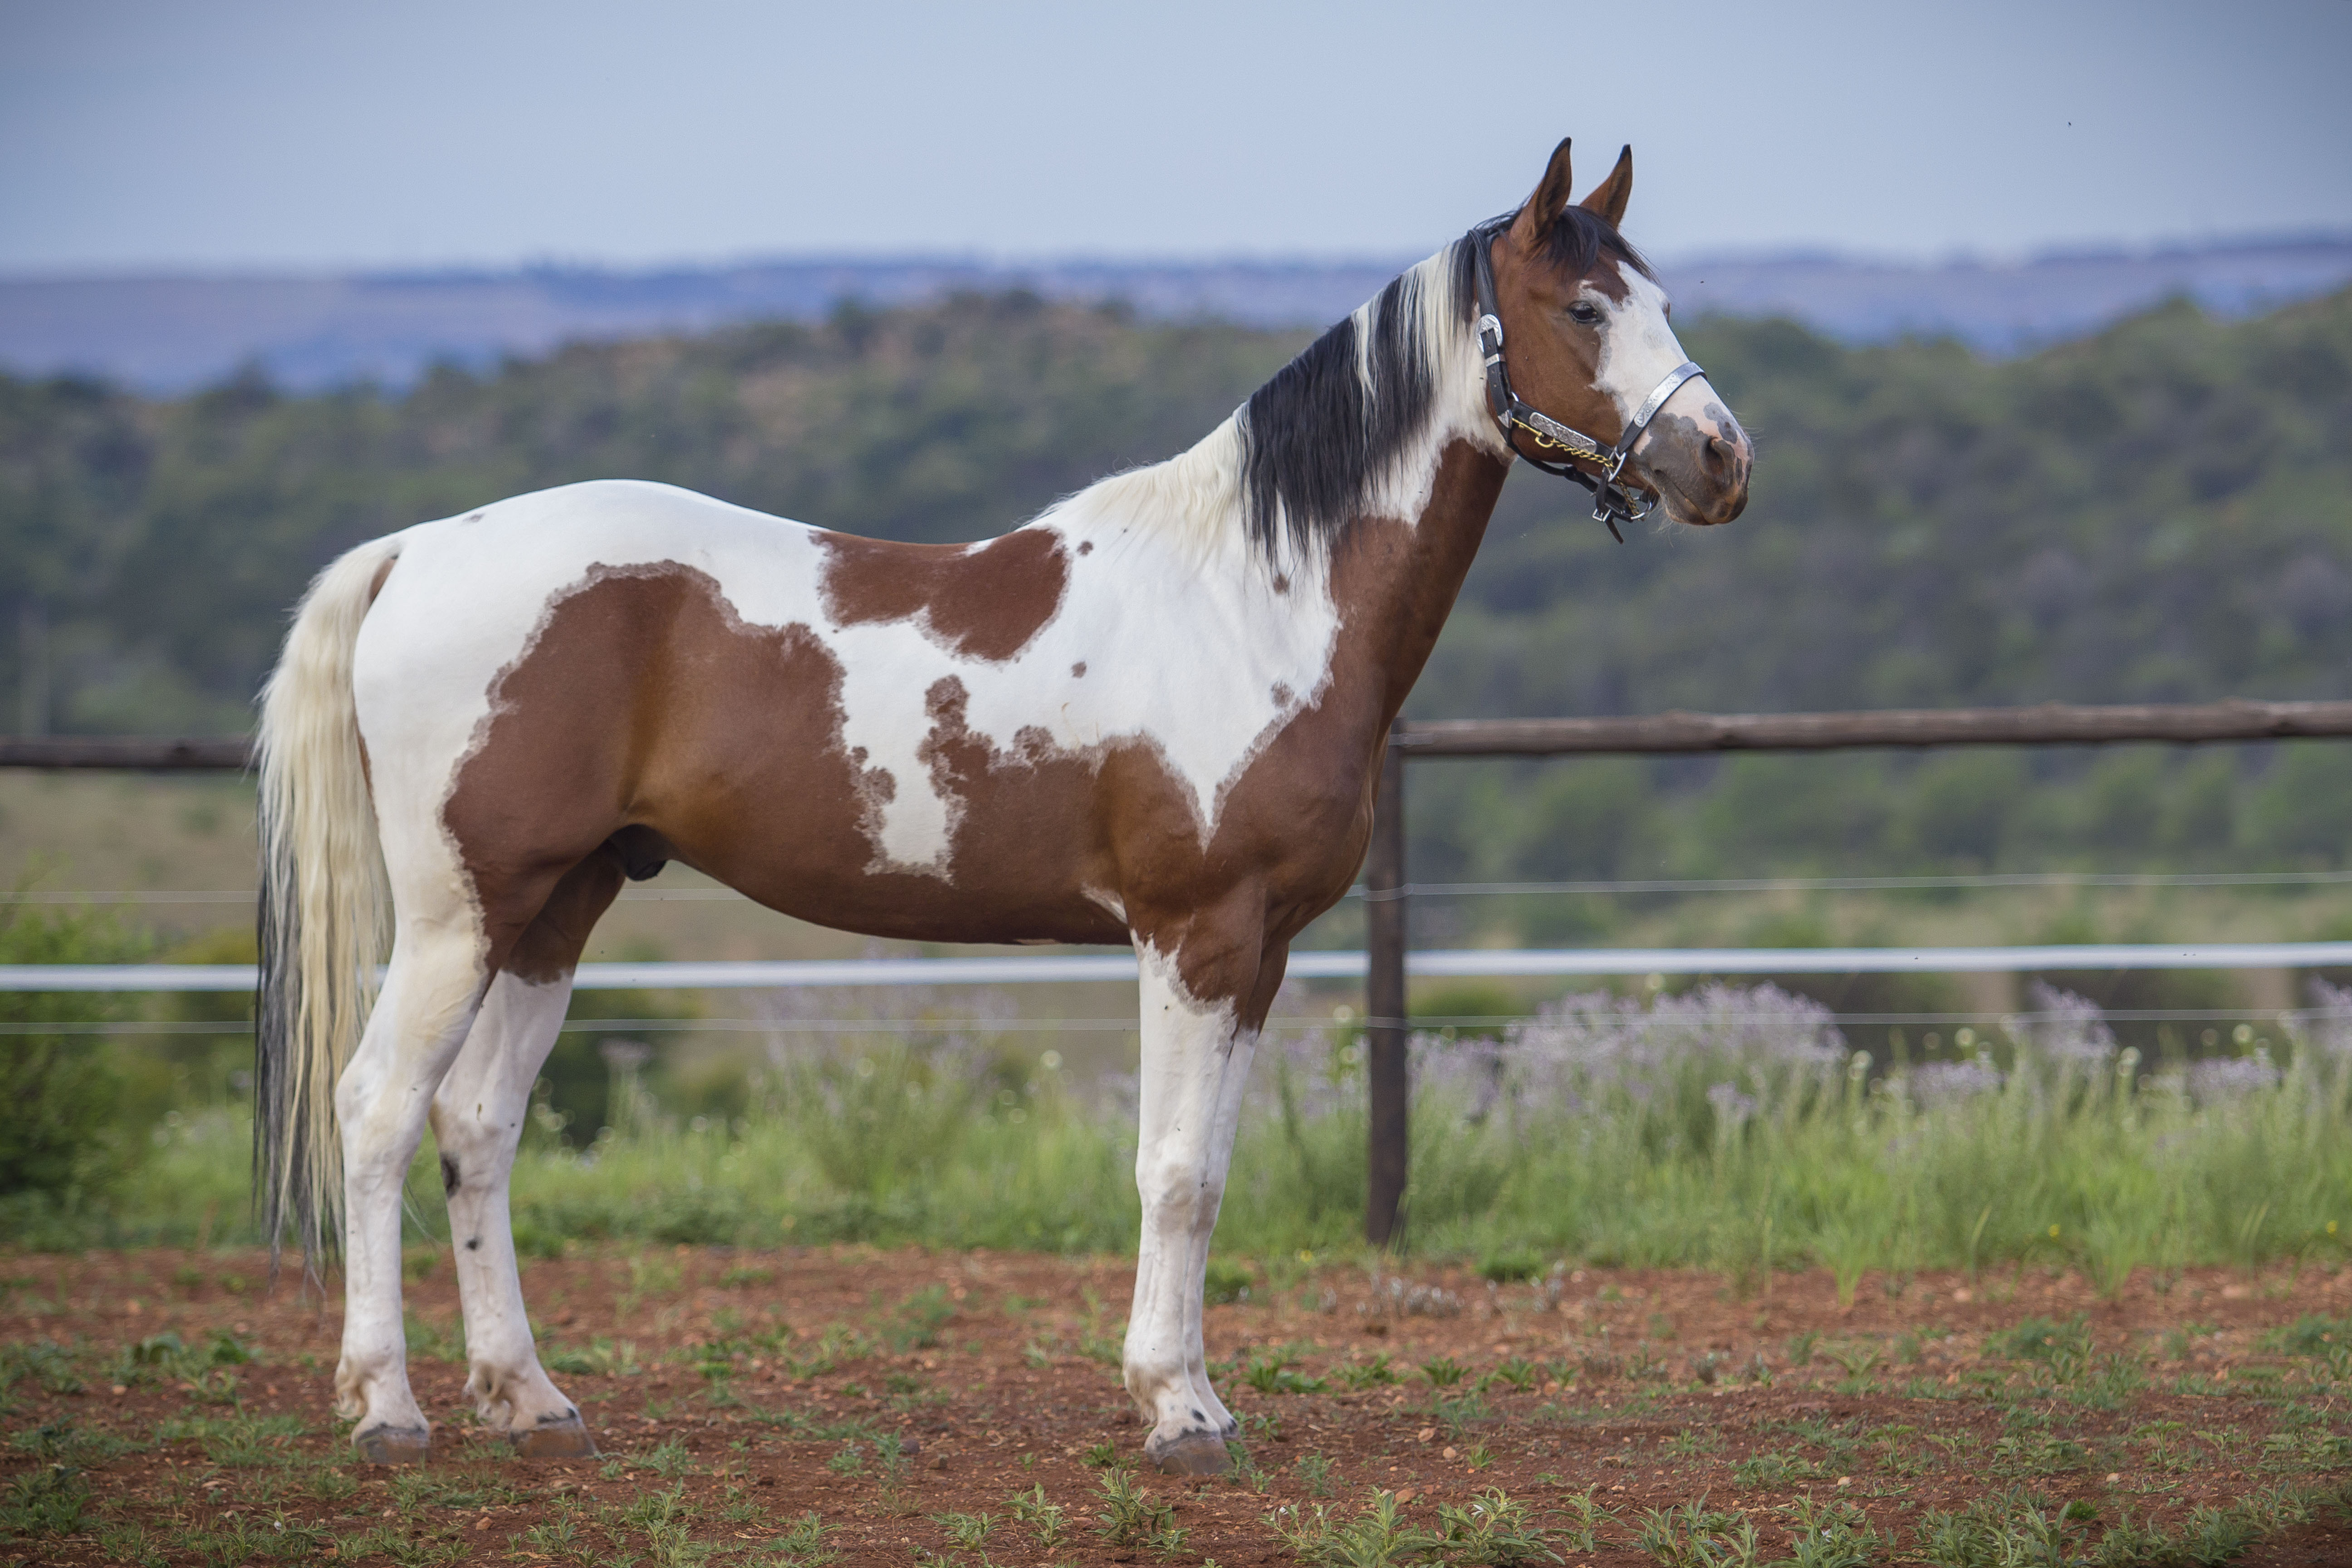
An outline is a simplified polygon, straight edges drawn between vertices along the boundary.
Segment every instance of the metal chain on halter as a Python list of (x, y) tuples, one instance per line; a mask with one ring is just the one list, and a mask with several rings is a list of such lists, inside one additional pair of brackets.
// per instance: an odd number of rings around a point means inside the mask
[[(1654, 505), (1617, 482), (1633, 447), (1668, 399), (1687, 381), (1706, 374), (1696, 363), (1685, 361), (1667, 374), (1642, 403), (1613, 447), (1564, 425), (1523, 402), (1512, 389), (1504, 359), (1504, 337), (1490, 254), (1492, 242), (1513, 220), (1507, 216), (1475, 226), (1466, 237), (1473, 252), (1478, 316), (1475, 327), (1485, 364), (1489, 407), (1513, 456), (1543, 472), (1573, 480), (1594, 494), (1593, 518), (1604, 523), (1620, 544), (1624, 542), (1617, 521), (1640, 521)], [(1522, 433), (1542, 447), (1568, 454), (1558, 461), (1530, 455), (1518, 445)], [(1605, 470), (1597, 476), (1575, 466), (1580, 460)]]

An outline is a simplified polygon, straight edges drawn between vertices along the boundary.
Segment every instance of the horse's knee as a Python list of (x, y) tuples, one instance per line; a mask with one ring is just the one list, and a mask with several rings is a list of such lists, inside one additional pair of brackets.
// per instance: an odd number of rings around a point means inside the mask
[(1146, 1226), (1180, 1233), (1191, 1231), (1214, 1220), (1222, 1203), (1223, 1181), (1196, 1168), (1179, 1172), (1163, 1172), (1139, 1178), (1139, 1191)]

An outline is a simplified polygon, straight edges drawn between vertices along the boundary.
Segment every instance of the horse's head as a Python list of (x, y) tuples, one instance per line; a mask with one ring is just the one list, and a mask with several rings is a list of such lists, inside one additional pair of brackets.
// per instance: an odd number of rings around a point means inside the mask
[[(1507, 344), (1507, 390), (1538, 414), (1608, 446), (1619, 446), (1662, 387), (1671, 389), (1638, 433), (1616, 476), (1620, 488), (1650, 496), (1677, 522), (1698, 525), (1729, 522), (1745, 508), (1753, 450), (1747, 435), (1702, 374), (1671, 384), (1686, 358), (1669, 323), (1670, 300), (1646, 266), (1617, 231), (1633, 186), (1631, 149), (1626, 147), (1610, 175), (1580, 204), (1571, 205), (1570, 142), (1561, 141), (1537, 190), (1505, 226), (1474, 235), (1474, 244), (1489, 245), (1496, 310)], [(1559, 462), (1564, 448), (1543, 440), (1538, 424), (1512, 432), (1521, 454)], [(1608, 461), (1578, 460), (1579, 470), (1596, 477)]]

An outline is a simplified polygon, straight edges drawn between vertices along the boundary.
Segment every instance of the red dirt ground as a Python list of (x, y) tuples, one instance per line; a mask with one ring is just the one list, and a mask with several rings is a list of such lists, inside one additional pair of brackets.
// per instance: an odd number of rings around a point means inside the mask
[[(1636, 1542), (1644, 1510), (1696, 1501), (1750, 1519), (1770, 1549), (1787, 1539), (1777, 1508), (1803, 1494), (1853, 1501), (1911, 1558), (1920, 1517), (2018, 1486), (2098, 1510), (2089, 1539), (2126, 1512), (2168, 1522), (2284, 1484), (2343, 1489), (2352, 1474), (2348, 1401), (2321, 1362), (2265, 1352), (2264, 1333), (2309, 1317), (2352, 1318), (2352, 1270), (2139, 1277), (2110, 1301), (2073, 1275), (2037, 1269), (1865, 1282), (1843, 1309), (1826, 1274), (1776, 1275), (1761, 1300), (1702, 1273), (1601, 1269), (1500, 1286), (1445, 1268), (1377, 1282), (1360, 1267), (1284, 1266), (1247, 1300), (1208, 1310), (1210, 1357), (1244, 1364), (1284, 1352), (1319, 1392), (1260, 1392), (1238, 1367), (1219, 1382), (1244, 1425), (1254, 1472), (1209, 1481), (1141, 1477), (1189, 1535), (1172, 1554), (1109, 1544), (1097, 1531), (1103, 1453), (1136, 1458), (1143, 1436), (1103, 1355), (1120, 1330), (1129, 1279), (1124, 1260), (848, 1249), (618, 1249), (526, 1265), (525, 1287), (552, 1363), (599, 1341), (633, 1344), (641, 1372), (557, 1374), (589, 1419), (602, 1459), (530, 1465), (472, 1436), (461, 1363), (415, 1352), (411, 1375), (437, 1432), (427, 1487), (352, 1463), (329, 1405), (340, 1297), (268, 1289), (261, 1255), (163, 1251), (0, 1258), (0, 1342), (80, 1346), (81, 1392), (56, 1392), (29, 1375), (13, 1385), (0, 1483), (38, 1467), (26, 1431), (66, 1420), (144, 1447), (86, 1465), (94, 1505), (77, 1534), (0, 1545), (0, 1562), (101, 1563), (100, 1525), (143, 1524), (159, 1561), (196, 1562), (239, 1514), (324, 1531), (319, 1561), (610, 1561), (602, 1543), (572, 1559), (525, 1534), (575, 1504), (583, 1518), (682, 1483), (696, 1540), (727, 1553), (755, 1549), (814, 1509), (845, 1564), (981, 1556), (953, 1548), (937, 1515), (994, 1513), (985, 1560), (998, 1564), (1213, 1559), (1226, 1568), (1293, 1561), (1265, 1519), (1277, 1505), (1322, 1501), (1351, 1516), (1374, 1487), (1394, 1489), (1414, 1524), (1497, 1486), (1553, 1529), (1569, 1523), (1564, 1499), (1589, 1487), (1611, 1512), (1593, 1548), (1554, 1538), (1569, 1563), (1650, 1563)], [(106, 1382), (122, 1348), (168, 1330), (192, 1344), (226, 1329), (255, 1349), (253, 1363), (164, 1386)], [(302, 1420), (278, 1468), (156, 1434), (166, 1419), (246, 1414)], [(2352, 1527), (2326, 1513), (2255, 1545), (2244, 1563), (2352, 1563)], [(456, 1287), (446, 1259), (414, 1256), (408, 1301), (426, 1348), (454, 1344)], [(1997, 1337), (2032, 1317), (2062, 1323), (2083, 1318), (2089, 1353), (2055, 1365), (2011, 1359)], [(1049, 1552), (1007, 1518), (1008, 1495), (1037, 1486), (1070, 1515), (1067, 1539)], [(1347, 1392), (1332, 1369), (1387, 1354), (1402, 1381)], [(1527, 1388), (1493, 1382), (1480, 1404), (1442, 1405), (1512, 1361), (1536, 1363)], [(1471, 1369), (1462, 1383), (1437, 1389), (1415, 1368), (1445, 1356)], [(835, 1468), (848, 1421), (867, 1422), (856, 1474)], [(399, 1552), (351, 1539), (389, 1521), (413, 1542)], [(352, 1476), (357, 1491), (321, 1497), (288, 1476)], [(894, 1473), (872, 1449), (874, 1435), (898, 1435), (908, 1458)], [(1790, 1462), (1778, 1481), (1740, 1461), (1777, 1452)], [(1312, 1455), (1328, 1462), (1328, 1497), (1314, 1493)], [(2104, 1385), (2121, 1363), (2146, 1377)], [(831, 1330), (835, 1365), (814, 1353)]]

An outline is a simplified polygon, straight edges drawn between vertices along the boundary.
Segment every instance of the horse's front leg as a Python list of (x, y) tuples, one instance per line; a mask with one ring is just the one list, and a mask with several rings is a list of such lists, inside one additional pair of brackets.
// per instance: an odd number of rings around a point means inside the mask
[(1141, 968), (1141, 1045), (1137, 1179), (1142, 1211), (1138, 1271), (1123, 1358), (1125, 1384), (1150, 1427), (1145, 1454), (1165, 1471), (1211, 1475), (1230, 1467), (1223, 1441), (1235, 1426), (1207, 1377), (1202, 1321), (1202, 1291), (1210, 1240), (1219, 1210), (1262, 1009), (1253, 1007), (1261, 965), (1254, 942), (1244, 958), (1206, 969), (1216, 975), (1202, 995), (1182, 979), (1178, 961), (1138, 939)]

